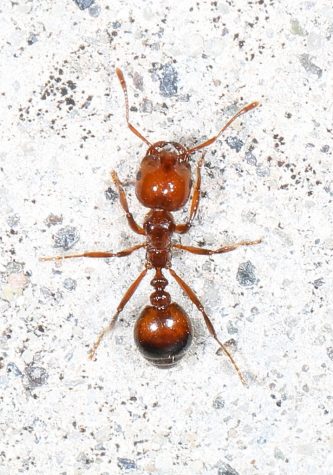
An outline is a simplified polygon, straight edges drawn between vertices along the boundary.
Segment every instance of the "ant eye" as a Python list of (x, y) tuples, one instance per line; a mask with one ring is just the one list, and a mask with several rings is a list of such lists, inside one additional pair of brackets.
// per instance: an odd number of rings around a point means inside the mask
[(141, 179), (142, 173), (140, 169), (137, 173), (136, 178), (137, 182), (138, 181)]

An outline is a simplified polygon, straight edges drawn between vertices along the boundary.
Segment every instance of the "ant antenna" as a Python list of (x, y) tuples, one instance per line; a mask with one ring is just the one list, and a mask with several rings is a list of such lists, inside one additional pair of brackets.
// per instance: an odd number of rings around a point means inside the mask
[(222, 133), (240, 116), (250, 111), (260, 105), (260, 102), (256, 101), (253, 102), (245, 106), (232, 117), (223, 127), (218, 133), (216, 136), (212, 137), (206, 141), (188, 150), (188, 153), (193, 153), (193, 152), (206, 147), (210, 145), (215, 142)]
[(119, 68), (116, 68), (116, 73), (124, 93), (126, 110), (126, 118), (127, 124), (129, 128), (132, 132), (149, 146), (153, 145), (129, 122), (129, 108), (128, 95), (126, 83), (124, 76), (122, 72)]

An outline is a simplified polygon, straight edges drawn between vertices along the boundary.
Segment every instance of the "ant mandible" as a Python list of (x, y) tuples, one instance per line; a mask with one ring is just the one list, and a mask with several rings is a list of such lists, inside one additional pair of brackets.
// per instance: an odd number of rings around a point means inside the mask
[(131, 298), (148, 271), (154, 268), (155, 274), (150, 283), (154, 290), (150, 297), (150, 305), (144, 308), (136, 322), (134, 331), (135, 341), (139, 350), (148, 361), (160, 368), (168, 368), (174, 366), (184, 355), (192, 340), (192, 327), (189, 317), (183, 308), (171, 300), (171, 295), (164, 290), (168, 284), (162, 270), (166, 269), (201, 313), (209, 332), (233, 365), (243, 383), (245, 383), (244, 377), (230, 352), (219, 339), (211, 321), (196, 294), (182, 278), (171, 267), (172, 250), (177, 249), (200, 255), (220, 254), (232, 251), (241, 246), (248, 246), (260, 243), (261, 239), (230, 244), (213, 250), (184, 245), (172, 242), (173, 233), (184, 234), (188, 232), (197, 213), (200, 197), (201, 171), (204, 161), (204, 154), (199, 159), (196, 166), (196, 177), (187, 221), (180, 224), (175, 223), (172, 212), (182, 209), (189, 199), (192, 186), (191, 169), (189, 162), (190, 155), (214, 143), (223, 132), (240, 116), (258, 106), (259, 102), (255, 101), (245, 106), (232, 117), (217, 134), (204, 142), (189, 149), (179, 143), (160, 141), (152, 144), (129, 122), (129, 107), (127, 87), (122, 71), (117, 68), (116, 73), (124, 93), (126, 110), (126, 121), (129, 129), (149, 147), (137, 173), (135, 187), (137, 198), (142, 205), (150, 210), (144, 220), (143, 226), (138, 225), (129, 209), (124, 189), (115, 170), (111, 173), (113, 182), (118, 191), (121, 206), (125, 212), (128, 223), (133, 232), (146, 237), (144, 242), (118, 252), (90, 251), (77, 254), (40, 258), (44, 261), (84, 257), (95, 258), (106, 258), (127, 256), (142, 248), (146, 248), (146, 257), (145, 268), (128, 288), (120, 302), (115, 313), (107, 327), (102, 330), (89, 353), (91, 360), (95, 358), (96, 351), (105, 335), (113, 330), (119, 315)]

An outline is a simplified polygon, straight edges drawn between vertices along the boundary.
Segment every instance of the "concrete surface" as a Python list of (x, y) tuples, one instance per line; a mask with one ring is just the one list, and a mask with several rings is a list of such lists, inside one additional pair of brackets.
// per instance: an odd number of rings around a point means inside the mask
[[(1, 139), (0, 161), (1, 181), (1, 401), (0, 474), (53, 474), (266, 475), (328, 475), (333, 473), (332, 392), (333, 343), (332, 338), (332, 144), (332, 65), (333, 9), (330, 1), (207, 1), (157, 2), (44, 0), (1, 3), (1, 63), (0, 67)], [(181, 241), (212, 248), (243, 239), (265, 238), (262, 245), (211, 258), (174, 253), (174, 267), (199, 294), (223, 342), (231, 339), (230, 348), (250, 384), (244, 388), (226, 358), (215, 354), (217, 345), (207, 332), (203, 320), (174, 283), (169, 285), (175, 300), (185, 307), (194, 322), (196, 337), (187, 357), (174, 370), (158, 371), (140, 357), (133, 340), (133, 322), (150, 295), (149, 277), (128, 305), (112, 337), (102, 342), (96, 363), (87, 360), (87, 349), (112, 315), (123, 294), (143, 266), (144, 252), (119, 260), (79, 260), (56, 263), (39, 262), (39, 256), (91, 249), (119, 250), (140, 241), (128, 228), (110, 179), (110, 169), (116, 169), (123, 180), (127, 179), (131, 209), (141, 223), (145, 212), (136, 200), (131, 182), (146, 148), (125, 126), (123, 96), (113, 70), (121, 66), (128, 81), (132, 120), (151, 141), (174, 139), (190, 146), (213, 135), (239, 107), (253, 100), (261, 100), (262, 106), (238, 120), (216, 144), (207, 149), (202, 202), (194, 228)], [(186, 211), (174, 215), (181, 222)]]

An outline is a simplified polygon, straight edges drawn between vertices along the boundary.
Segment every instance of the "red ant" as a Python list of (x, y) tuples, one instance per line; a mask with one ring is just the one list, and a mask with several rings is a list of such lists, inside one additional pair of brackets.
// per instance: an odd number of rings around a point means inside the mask
[(171, 267), (172, 249), (180, 249), (194, 254), (207, 255), (226, 253), (239, 247), (259, 244), (261, 240), (240, 242), (223, 246), (215, 250), (186, 246), (171, 241), (173, 233), (183, 234), (188, 232), (197, 213), (200, 198), (201, 170), (204, 160), (204, 155), (199, 158), (196, 168), (196, 180), (194, 184), (188, 219), (185, 223), (175, 224), (172, 212), (182, 209), (189, 200), (192, 185), (191, 170), (189, 158), (193, 153), (214, 143), (218, 138), (236, 118), (260, 105), (257, 101), (250, 103), (237, 112), (215, 136), (189, 149), (179, 143), (161, 141), (151, 144), (129, 121), (129, 107), (127, 87), (122, 71), (117, 68), (116, 73), (124, 93), (126, 109), (126, 119), (129, 129), (149, 147), (142, 161), (136, 177), (136, 195), (140, 203), (150, 210), (146, 216), (142, 228), (135, 220), (129, 209), (125, 192), (116, 172), (112, 170), (112, 180), (118, 191), (121, 205), (125, 212), (128, 223), (133, 232), (146, 237), (144, 242), (119, 252), (91, 251), (70, 255), (40, 258), (43, 260), (55, 260), (84, 257), (95, 258), (125, 257), (142, 248), (146, 248), (146, 259), (145, 268), (127, 290), (108, 326), (101, 331), (89, 354), (90, 359), (94, 359), (96, 351), (105, 335), (113, 330), (119, 315), (131, 298), (148, 271), (154, 268), (156, 276), (150, 281), (154, 290), (150, 297), (151, 305), (145, 307), (136, 322), (134, 331), (135, 341), (140, 351), (149, 362), (160, 368), (169, 368), (176, 364), (184, 355), (192, 340), (192, 328), (190, 320), (183, 308), (171, 300), (171, 296), (164, 288), (169, 284), (162, 271), (166, 268), (188, 297), (201, 313), (209, 332), (233, 365), (243, 383), (244, 378), (232, 355), (219, 339), (213, 326), (203, 306), (195, 293)]

